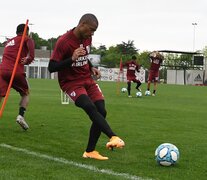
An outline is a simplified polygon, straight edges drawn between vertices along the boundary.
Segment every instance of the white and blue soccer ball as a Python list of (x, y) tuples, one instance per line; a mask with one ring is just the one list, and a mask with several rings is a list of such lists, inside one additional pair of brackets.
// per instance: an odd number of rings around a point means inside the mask
[(179, 151), (177, 147), (174, 145), (170, 143), (164, 143), (160, 145), (156, 148), (155, 153), (155, 158), (158, 164), (164, 166), (170, 166), (175, 164), (178, 160), (180, 155), (179, 156)]
[(142, 97), (142, 92), (138, 91), (137, 93), (136, 91), (136, 97)]
[(152, 93), (148, 90), (146, 91), (145, 92), (145, 96), (150, 96), (151, 94)]
[(122, 88), (121, 91), (123, 93), (127, 92), (127, 88)]

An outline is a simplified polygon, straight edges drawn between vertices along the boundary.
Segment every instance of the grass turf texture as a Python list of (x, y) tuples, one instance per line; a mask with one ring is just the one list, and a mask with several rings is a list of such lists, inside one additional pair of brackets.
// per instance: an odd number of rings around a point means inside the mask
[[(0, 120), (0, 143), (4, 143), (16, 147), (26, 149), (30, 151), (66, 159), (75, 162), (94, 166), (101, 169), (109, 169), (118, 173), (127, 173), (138, 177), (165, 180), (169, 180), (180, 179), (185, 180), (206, 179), (207, 173), (206, 167), (207, 157), (207, 143), (206, 139), (207, 135), (206, 111), (207, 99), (206, 93), (207, 87), (189, 86), (159, 84), (156, 96), (135, 98), (135, 84), (132, 84), (132, 92), (133, 98), (128, 98), (126, 93), (116, 94), (116, 83), (112, 82), (98, 82), (105, 96), (107, 112), (107, 118), (112, 128), (126, 143), (126, 147), (120, 150), (110, 151), (104, 147), (108, 139), (103, 133), (98, 143), (96, 150), (102, 154), (109, 157), (108, 161), (100, 161), (89, 159), (84, 159), (81, 157), (87, 144), (90, 122), (87, 116), (83, 111), (72, 104), (66, 105), (61, 105), (60, 100), (60, 91), (56, 80), (52, 80), (30, 79), (31, 93), (30, 104), (26, 113), (26, 119), (30, 127), (29, 131), (25, 132), (14, 122), (18, 112), (19, 95), (15, 91), (11, 91), (3, 116)], [(32, 156), (23, 153), (0, 147), (0, 178), (6, 180), (15, 179), (48, 179), (52, 180), (58, 179), (62, 180), (67, 179), (125, 179), (123, 177), (104, 174)], [(156, 164), (154, 156), (154, 152), (158, 145), (166, 142), (172, 143), (177, 146), (180, 152), (180, 160), (175, 166), (169, 167), (163, 167)], [(142, 84), (143, 94), (147, 84)], [(125, 87), (126, 83), (121, 83), (120, 88)]]

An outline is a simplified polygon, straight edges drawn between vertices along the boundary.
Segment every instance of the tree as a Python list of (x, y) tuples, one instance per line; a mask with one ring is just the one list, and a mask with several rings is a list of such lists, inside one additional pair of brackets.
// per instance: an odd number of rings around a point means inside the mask
[(140, 66), (141, 64), (144, 69), (149, 69), (150, 63), (149, 56), (150, 52), (149, 51), (145, 51), (139, 54), (138, 55), (138, 59)]
[(107, 67), (111, 68), (118, 67), (120, 62), (121, 55), (120, 51), (119, 53), (117, 47), (112, 46), (110, 47), (109, 48), (109, 49), (105, 51), (105, 55), (102, 57), (101, 62), (101, 63)]
[(91, 49), (91, 54), (97, 54), (101, 55), (102, 58), (106, 53), (106, 52), (107, 49), (105, 45), (101, 45), (97, 48), (96, 49), (93, 45)]
[(138, 50), (134, 45), (134, 41), (128, 40), (128, 41), (127, 43), (122, 41), (122, 44), (118, 44), (117, 47), (117, 49), (119, 52), (120, 53), (127, 59), (131, 58), (131, 56), (137, 54)]
[(59, 37), (57, 38), (51, 38), (47, 40), (44, 39), (40, 37), (39, 36), (37, 33), (32, 33), (32, 39), (33, 39), (35, 43), (35, 47), (36, 49), (40, 49), (42, 46), (46, 46), (48, 48), (46, 49), (52, 50), (54, 47), (54, 45)]
[(138, 49), (134, 46), (134, 41), (128, 41), (127, 43), (123, 42), (121, 43), (123, 44), (117, 44), (119, 45), (109, 47), (109, 49), (107, 49), (105, 45), (104, 45), (99, 46), (99, 48), (92, 47), (91, 52), (93, 54), (100, 54), (101, 56), (101, 64), (105, 66), (110, 68), (119, 67), (121, 57), (123, 61), (124, 62), (130, 59), (132, 55), (138, 55), (137, 53)]
[[(144, 67), (142, 68), (149, 69), (150, 64), (149, 57), (149, 51), (145, 51), (141, 53), (138, 53), (138, 49), (135, 47), (134, 42), (133, 40), (128, 40), (128, 42), (123, 42), (120, 44), (115, 45), (117, 46), (112, 46), (107, 49), (105, 45), (101, 45), (97, 48), (92, 46), (91, 51), (92, 54), (99, 54), (101, 57), (101, 64), (102, 64), (107, 67), (113, 68), (115, 67), (119, 67), (120, 59), (122, 58), (123, 63), (130, 59), (131, 59), (132, 55), (136, 55), (138, 59), (138, 63)], [(186, 69), (191, 67), (192, 65), (192, 55), (184, 54), (179, 55), (177, 54), (170, 53), (166, 54), (164, 59), (163, 66), (174, 69)], [(35, 48), (40, 50), (41, 46), (46, 46), (48, 50), (53, 50), (55, 44), (59, 37), (46, 40), (42, 38), (36, 33), (32, 33), (32, 38), (34, 39), (35, 43)], [(203, 50), (204, 56), (207, 57), (207, 45)]]

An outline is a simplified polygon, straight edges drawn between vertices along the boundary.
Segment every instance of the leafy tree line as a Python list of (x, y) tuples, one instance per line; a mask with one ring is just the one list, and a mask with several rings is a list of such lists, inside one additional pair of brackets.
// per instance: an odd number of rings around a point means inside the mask
[[(91, 53), (93, 54), (97, 54), (101, 55), (101, 65), (112, 68), (117, 67), (119, 67), (120, 62), (121, 58), (123, 63), (130, 59), (131, 59), (132, 55), (136, 55), (138, 63), (145, 69), (148, 69), (150, 64), (149, 57), (149, 53), (151, 52), (147, 51), (139, 52), (139, 49), (134, 45), (134, 41), (132, 40), (128, 40), (128, 42), (123, 42), (115, 46), (111, 46), (108, 48), (104, 45), (97, 47), (92, 46)], [(181, 55), (170, 53), (168, 53), (164, 55), (163, 69), (169, 68), (172, 69), (187, 69), (193, 66), (192, 61), (192, 55)], [(30, 36), (32, 37), (35, 43), (35, 48), (39, 50), (42, 46), (46, 46), (48, 50), (53, 50), (54, 46), (56, 42), (59, 37), (55, 38), (45, 39), (41, 38), (37, 33), (32, 33)], [(207, 57), (207, 45), (202, 51), (205, 57)], [(0, 43), (0, 46), (3, 47), (5, 43)]]
[(97, 48), (93, 47), (92, 50), (92, 54), (100, 54), (101, 56), (101, 64), (107, 67), (113, 68), (115, 67), (119, 67), (121, 58), (123, 63), (125, 63), (128, 59), (129, 61), (134, 54), (137, 58), (137, 62), (144, 68), (149, 68), (150, 63), (149, 58), (149, 51), (144, 51), (140, 53), (138, 49), (135, 47), (134, 43), (135, 42), (130, 40), (127, 42), (123, 42), (120, 44), (115, 45), (117, 46), (112, 46), (107, 49), (104, 45), (102, 45)]
[(59, 37), (57, 38), (51, 38), (47, 40), (44, 39), (40, 37), (39, 36), (37, 33), (34, 33), (30, 34), (30, 35), (34, 41), (35, 43), (35, 48), (38, 49), (39, 49), (44, 46), (47, 47), (48, 50), (53, 50), (54, 46), (56, 42)]
[[(102, 45), (97, 48), (93, 46), (92, 46), (91, 50), (91, 54), (97, 54), (101, 55), (101, 65), (112, 68), (117, 67), (119, 67), (120, 61), (121, 58), (123, 62), (125, 62), (130, 59), (132, 55), (136, 55), (138, 59), (139, 63), (140, 64), (144, 66), (142, 67), (148, 67), (149, 65), (149, 60), (148, 56), (149, 52), (143, 52), (140, 54), (138, 53), (138, 49), (135, 47), (134, 42), (129, 40), (128, 42), (123, 42), (120, 44), (115, 45), (117, 46), (111, 46), (107, 49), (105, 45)], [(40, 38), (38, 34), (37, 33), (33, 33), (32, 36), (35, 42), (35, 47), (36, 49), (40, 49), (42, 46), (46, 46), (48, 50), (53, 50), (55, 44), (58, 38), (52, 38), (47, 40)]]

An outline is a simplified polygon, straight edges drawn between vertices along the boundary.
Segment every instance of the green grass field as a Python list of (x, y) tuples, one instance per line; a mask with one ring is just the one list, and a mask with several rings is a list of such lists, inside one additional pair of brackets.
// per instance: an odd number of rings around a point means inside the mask
[[(126, 145), (125, 149), (118, 149), (114, 151), (109, 151), (104, 147), (108, 139), (103, 133), (98, 143), (96, 150), (110, 158), (108, 161), (99, 161), (91, 159), (83, 159), (82, 155), (87, 144), (90, 122), (87, 116), (81, 109), (77, 108), (71, 103), (68, 105), (62, 105), (60, 101), (60, 92), (58, 84), (56, 80), (44, 80), (30, 79), (31, 92), (30, 103), (26, 115), (26, 119), (31, 128), (26, 133), (14, 122), (18, 112), (19, 95), (12, 90), (5, 108), (3, 116), (0, 120), (0, 179), (3, 180), (64, 180), (89, 179), (100, 180), (105, 179), (109, 180), (120, 179), (136, 179), (143, 180), (147, 179), (160, 180), (205, 180), (207, 176), (206, 161), (207, 163), (207, 124), (206, 119), (207, 111), (207, 87), (173, 85), (159, 84), (156, 97), (128, 98), (127, 94), (121, 93), (117, 96), (116, 89), (116, 83), (110, 82), (98, 82), (105, 96), (107, 112), (107, 119), (114, 131), (125, 141)], [(165, 142), (173, 143), (179, 148), (180, 156), (179, 162), (175, 166), (169, 167), (162, 167), (156, 164), (154, 156), (154, 152), (157, 146)], [(131, 92), (135, 95), (135, 83)], [(142, 84), (143, 93), (146, 88), (146, 84)], [(122, 82), (120, 88), (126, 86)]]

